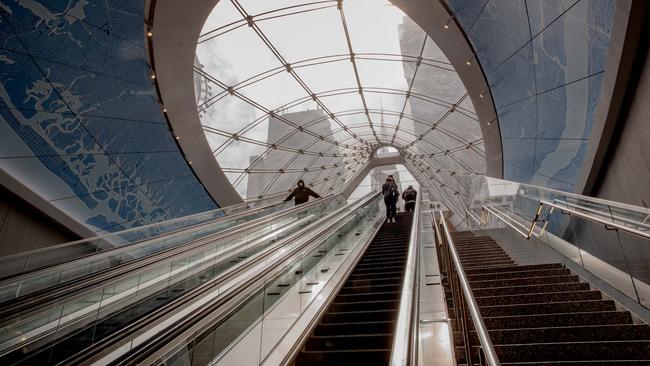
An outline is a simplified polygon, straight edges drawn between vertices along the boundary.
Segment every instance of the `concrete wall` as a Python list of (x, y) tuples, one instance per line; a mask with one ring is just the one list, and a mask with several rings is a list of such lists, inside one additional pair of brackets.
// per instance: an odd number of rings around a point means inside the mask
[[(650, 53), (649, 49), (650, 38), (643, 36), (638, 45), (635, 60), (631, 70), (631, 76), (626, 91), (620, 114), (617, 122), (597, 180), (591, 193), (592, 196), (631, 204), (646, 207), (650, 207)], [(650, 21), (646, 10), (645, 20), (641, 34), (650, 34)]]
[(27, 251), (74, 240), (79, 239), (79, 237), (69, 231), (59, 224), (4, 188), (0, 186), (0, 257), (15, 253)]

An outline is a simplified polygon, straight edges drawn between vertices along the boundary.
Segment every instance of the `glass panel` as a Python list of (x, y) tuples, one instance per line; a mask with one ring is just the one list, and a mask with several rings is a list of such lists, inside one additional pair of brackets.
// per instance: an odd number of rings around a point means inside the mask
[[(539, 187), (477, 176), (473, 178), (469, 208), (482, 220), (481, 229), (494, 228), (512, 232), (515, 237), (530, 235), (532, 245), (538, 246), (520, 250), (537, 253), (521, 260), (533, 261), (537, 258), (544, 261), (562, 262), (561, 255), (570, 259), (583, 269), (605, 281), (635, 301), (647, 306), (650, 293), (648, 270), (648, 247), (650, 227), (647, 223), (650, 213), (648, 209)], [(548, 247), (536, 245), (544, 242)], [(526, 247), (530, 244), (520, 244)]]
[[(314, 205), (307, 205), (294, 212), (279, 216), (272, 221), (259, 224), (242, 233), (206, 242), (196, 245), (168, 258), (162, 257), (152, 266), (126, 273), (98, 286), (83, 290), (83, 296), (74, 296), (63, 298), (53, 305), (3, 324), (0, 339), (0, 349), (27, 341), (53, 329), (61, 328), (61, 331), (69, 332), (85, 324), (84, 320), (90, 317), (94, 320), (107, 319), (105, 323), (118, 321), (123, 324), (168, 301), (235, 266), (272, 245), (341, 207), (346, 202), (339, 196), (329, 199), (325, 199)], [(104, 323), (100, 322), (95, 327), (106, 327)], [(53, 319), (49, 314), (58, 314)]]
[(338, 272), (347, 269), (341, 265), (361, 244), (366, 242), (382, 221), (380, 199), (376, 199), (369, 205), (357, 211), (351, 220), (326, 237), (319, 239), (319, 243), (307, 253), (289, 261), (282, 266), (285, 270), (273, 278), (266, 281), (262, 287), (251, 295), (247, 301), (223, 320), (198, 336), (190, 338), (184, 347), (167, 355), (159, 362), (167, 364), (174, 363), (181, 359), (191, 365), (230, 365), (236, 363), (240, 365), (260, 365), (287, 333), (303, 313), (317, 300), (323, 296), (322, 290), (329, 280)]
[[(309, 169), (309, 164), (292, 156), (265, 152), (265, 148), (273, 144), (313, 152), (360, 155), (365, 161), (378, 144), (409, 146), (406, 152), (432, 153), (456, 148), (470, 141), (479, 140), (477, 125), (464, 132), (465, 126), (459, 123), (449, 130), (452, 137), (440, 136), (433, 146), (436, 136), (432, 136), (414, 146), (410, 144), (438, 121), (453, 104), (463, 100), (457, 111), (467, 114), (471, 122), (475, 116), (469, 98), (461, 99), (467, 92), (443, 53), (418, 25), (389, 3), (366, 0), (342, 3), (342, 14), (334, 3), (318, 2), (299, 4), (292, 1), (270, 4), (253, 0), (238, 2), (260, 32), (246, 25), (201, 43), (197, 53), (199, 61), (206, 60), (203, 71), (229, 85), (254, 77), (255, 82), (238, 90), (254, 103), (269, 108), (279, 108), (275, 112), (287, 118), (296, 118), (304, 129), (338, 141), (342, 146), (333, 147), (318, 143), (318, 149), (309, 147), (314, 139), (262, 116), (262, 112), (230, 95), (214, 101), (203, 116), (206, 133), (217, 133), (240, 141), (230, 143), (221, 138), (209, 139), (220, 165), (227, 168), (228, 178), (246, 198), (262, 196), (283, 190), (280, 186), (298, 177), (297, 172), (286, 171), (283, 167)], [(231, 17), (234, 10), (230, 4), (215, 9), (208, 24), (213, 27)], [(336, 118), (311, 124), (303, 113), (319, 113), (328, 118), (332, 112)], [(327, 190), (332, 184), (323, 180), (339, 172), (315, 175), (314, 182)], [(264, 159), (271, 159), (273, 173), (255, 172), (255, 166), (263, 166)], [(300, 86), (288, 71), (292, 71), (305, 84)], [(290, 178), (277, 176), (289, 173), (297, 175)], [(252, 173), (242, 176), (249, 164)], [(230, 56), (230, 47), (237, 47), (237, 52)], [(401, 131), (395, 133), (394, 127), (399, 124)], [(333, 159), (341, 163), (342, 157), (338, 156)], [(482, 167), (476, 166), (474, 170), (485, 171)], [(301, 145), (296, 141), (307, 138)], [(271, 48), (277, 55), (269, 55)]]

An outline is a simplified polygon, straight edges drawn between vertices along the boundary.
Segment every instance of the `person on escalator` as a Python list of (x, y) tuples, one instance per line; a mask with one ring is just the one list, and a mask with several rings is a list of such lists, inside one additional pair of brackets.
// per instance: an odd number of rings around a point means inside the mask
[(382, 187), (382, 194), (384, 198), (384, 202), (386, 207), (387, 219), (386, 223), (396, 223), (396, 219), (397, 203), (400, 195), (399, 190), (397, 186), (392, 177), (393, 176), (388, 176), (385, 182)]
[(414, 189), (412, 185), (409, 185), (407, 189), (402, 193), (402, 198), (404, 202), (405, 211), (408, 212), (413, 212), (415, 207), (417, 195), (417, 191)]
[(285, 200), (285, 202), (294, 199), (295, 205), (302, 204), (308, 202), (310, 196), (317, 198), (321, 198), (318, 194), (314, 192), (310, 189), (306, 187), (304, 182), (301, 178), (297, 184), (297, 186)]

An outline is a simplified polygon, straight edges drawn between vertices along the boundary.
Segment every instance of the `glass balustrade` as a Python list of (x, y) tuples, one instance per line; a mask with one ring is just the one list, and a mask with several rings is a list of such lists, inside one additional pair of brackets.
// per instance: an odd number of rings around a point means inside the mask
[(209, 280), (268, 247), (344, 206), (345, 200), (336, 197), (332, 199), (323, 199), (317, 204), (300, 207), (289, 215), (264, 223), (258, 227), (212, 241), (207, 242), (195, 248), (137, 270), (126, 273), (100, 285), (65, 297), (43, 309), (15, 317), (0, 325), (0, 350), (5, 350), (47, 333), (68, 331), (78, 324), (86, 324), (97, 321), (140, 301), (159, 294), (172, 292), (183, 282), (182, 291), (187, 291), (192, 287)]

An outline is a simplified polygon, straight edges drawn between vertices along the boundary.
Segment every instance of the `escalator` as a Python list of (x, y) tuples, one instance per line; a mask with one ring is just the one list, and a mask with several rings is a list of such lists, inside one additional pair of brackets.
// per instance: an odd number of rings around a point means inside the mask
[[(396, 224), (384, 224), (381, 195), (372, 193), (352, 204), (344, 205), (334, 202), (302, 206), (306, 211), (291, 211), (292, 220), (281, 220), (263, 235), (254, 235), (217, 256), (211, 246), (197, 247), (203, 252), (186, 252), (176, 260), (179, 276), (164, 286), (143, 287), (136, 297), (116, 306), (102, 308), (103, 301), (86, 303), (86, 297), (75, 295), (61, 299), (75, 305), (67, 314), (89, 306), (99, 306), (95, 316), (80, 319), (71, 329), (58, 328), (0, 355), (0, 365), (17, 365), (107, 364), (116, 365), (147, 364), (183, 365), (262, 365), (284, 353), (287, 362), (299, 365), (326, 364), (388, 364), (394, 344), (397, 324), (402, 324), (403, 285), (412, 274), (406, 267), (414, 259), (409, 251), (413, 224), (412, 214), (400, 214)], [(124, 288), (116, 285), (141, 286), (132, 281), (121, 281), (88, 289), (107, 296), (119, 296)], [(147, 273), (162, 262), (137, 269), (132, 277), (142, 283), (156, 278), (155, 272)], [(207, 252), (211, 261), (199, 260)], [(5, 332), (5, 338), (22, 336)], [(293, 351), (285, 353), (286, 346), (294, 347)], [(52, 321), (62, 316), (57, 310)], [(298, 333), (301, 339), (292, 339)]]
[[(180, 298), (188, 292), (245, 260), (259, 251), (267, 247), (267, 242), (261, 242), (245, 251), (239, 252), (222, 259), (209, 268), (194, 274), (172, 285), (105, 318), (93, 322), (79, 330), (40, 347), (29, 347), (21, 349), (4, 356), (0, 360), (3, 364), (10, 365), (16, 364), (31, 365), (52, 365), (62, 363), (91, 346), (106, 339), (124, 329), (127, 325)], [(282, 236), (291, 231), (291, 227), (287, 227), (285, 231), (279, 233), (270, 239), (271, 243), (281, 240)]]
[(384, 223), (379, 232), (371, 243), (307, 341), (295, 362), (297, 366), (320, 365), (357, 365), (362, 364), (385, 365), (389, 363), (406, 264), (411, 232), (412, 216), (406, 212), (398, 215), (398, 223)]
[[(267, 259), (265, 268), (245, 276), (243, 280), (213, 306), (196, 311), (178, 320), (176, 324), (125, 352), (101, 358), (93, 358), (95, 362), (117, 365), (148, 364), (173, 365), (215, 365), (310, 364), (321, 362), (328, 364), (333, 359), (340, 360), (342, 356), (359, 361), (360, 357), (348, 356), (349, 344), (356, 344), (359, 355), (363, 355), (364, 364), (388, 364), (399, 312), (406, 264), (413, 259), (408, 255), (412, 220), (411, 215), (401, 214), (397, 224), (383, 224), (384, 216), (382, 200), (378, 193), (373, 193), (333, 214), (328, 224), (321, 224), (275, 254), (273, 259)], [(321, 343), (329, 349), (322, 351), (316, 343)], [(311, 326), (320, 319), (317, 330)], [(330, 343), (334, 341), (339, 341), (335, 349)]]
[[(650, 326), (641, 321), (561, 263), (550, 263), (518, 265), (491, 236), (475, 236), (470, 232), (458, 232), (453, 234), (455, 246), (484, 323), (499, 360), (504, 365), (650, 365)], [(452, 321), (456, 360), (459, 365), (467, 364), (464, 337), (458, 326), (459, 309), (450, 288), (448, 276), (442, 279), (446, 292), (447, 305)], [(474, 327), (470, 326), (469, 338), (470, 356), (474, 365), (479, 364), (479, 352), (480, 344)]]
[[(62, 363), (124, 330), (132, 324), (156, 312), (164, 313), (166, 307), (195, 292), (198, 288), (247, 266), (248, 260), (281, 245), (284, 240), (304, 230), (343, 205), (344, 200), (334, 198), (321, 200), (277, 213), (268, 218), (258, 218), (225, 231), (213, 241), (202, 239), (193, 246), (171, 248), (177, 253), (170, 257), (165, 251), (154, 253), (143, 260), (127, 263), (132, 267), (117, 266), (113, 272), (99, 273), (105, 280), (96, 280), (94, 276), (86, 276), (73, 284), (80, 289), (73, 289), (52, 302), (40, 301), (37, 295), (55, 294), (50, 289), (32, 294), (17, 301), (6, 303), (19, 311), (15, 312), (5, 311), (8, 315), (1, 319), (3, 341), (7, 344), (13, 339), (20, 341), (32, 341), (19, 347), (14, 346), (0, 354), (0, 363), (4, 365), (25, 364), (37, 365)], [(68, 329), (58, 326), (66, 317), (77, 323), (67, 325)], [(44, 304), (31, 308), (18, 306), (28, 300), (35, 304)], [(43, 328), (48, 324), (55, 324), (55, 328)], [(81, 314), (78, 320), (70, 317), (75, 314)], [(80, 284), (88, 281), (87, 290)], [(65, 291), (67, 287), (57, 288), (56, 291)], [(120, 300), (109, 304), (115, 298)], [(41, 334), (35, 332), (43, 329)]]

